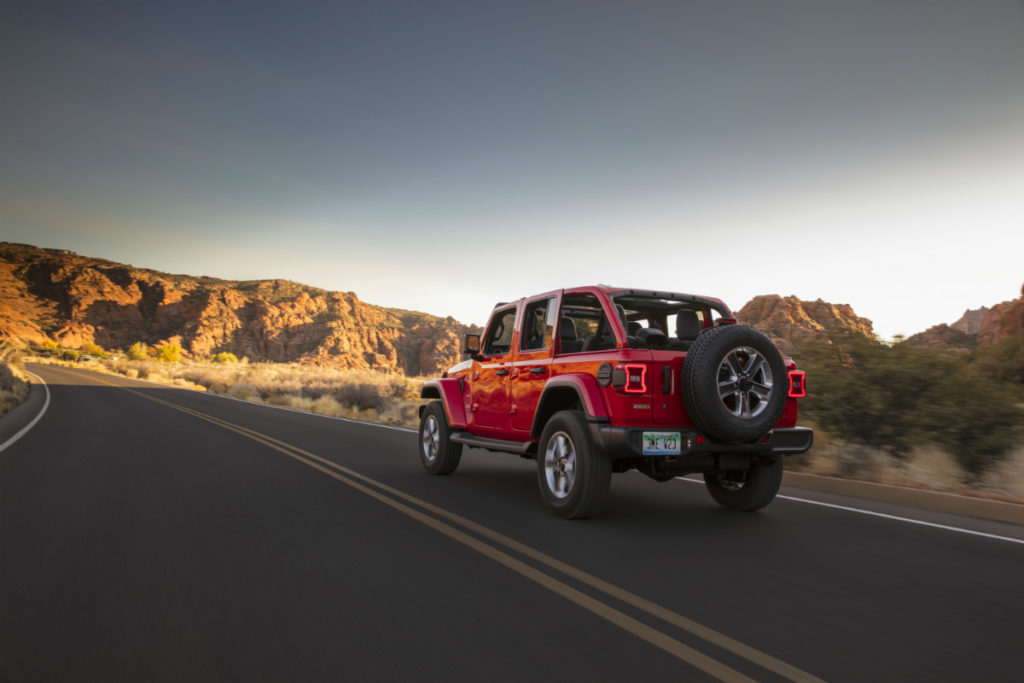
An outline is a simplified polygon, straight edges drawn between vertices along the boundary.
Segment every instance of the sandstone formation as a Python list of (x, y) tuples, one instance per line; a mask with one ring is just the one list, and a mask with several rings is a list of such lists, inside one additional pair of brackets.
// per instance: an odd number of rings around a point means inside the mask
[(758, 328), (770, 336), (784, 353), (791, 353), (796, 345), (812, 339), (828, 339), (845, 334), (858, 334), (874, 339), (872, 322), (855, 314), (849, 304), (832, 304), (819, 299), (812, 302), (803, 301), (794, 296), (762, 295), (754, 298), (735, 314), (739, 322)]
[(1016, 299), (995, 305), (985, 313), (978, 335), (978, 342), (982, 345), (993, 343), (1003, 338), (1021, 333), (1024, 329), (1024, 285), (1021, 289), (1021, 296)]
[(947, 324), (939, 324), (906, 339), (905, 343), (918, 347), (935, 350), (958, 351), (970, 351), (978, 346), (977, 334), (971, 334)]
[(978, 309), (964, 311), (966, 312), (958, 320), (948, 326), (951, 328), (969, 335), (976, 335), (981, 331), (985, 317), (990, 309), (986, 307), (982, 307)]
[(974, 310), (969, 310), (957, 321), (950, 325), (938, 325), (908, 338), (907, 343), (925, 348), (955, 350), (969, 350), (979, 346), (992, 344), (1004, 338), (1016, 335), (1024, 332), (1024, 286), (1020, 298), (1000, 303), (990, 308), (984, 307)]
[(172, 275), (65, 252), (0, 242), (0, 338), (39, 343), (49, 339), (73, 349), (91, 342), (110, 349), (125, 349), (138, 340), (146, 344), (179, 343), (186, 354), (201, 358), (224, 350), (255, 361), (294, 361), (350, 368), (368, 368), (417, 375), (435, 375), (460, 360), (459, 341), (468, 328), (453, 319), (365, 304), (353, 293), (329, 292), (283, 280), (235, 282), (205, 277)]

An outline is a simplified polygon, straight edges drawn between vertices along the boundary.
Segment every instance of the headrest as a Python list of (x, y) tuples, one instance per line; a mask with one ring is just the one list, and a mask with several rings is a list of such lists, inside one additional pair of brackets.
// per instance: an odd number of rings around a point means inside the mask
[(643, 328), (638, 332), (637, 336), (641, 339), (643, 343), (651, 347), (661, 347), (666, 345), (667, 341), (666, 334), (659, 329), (651, 327), (652, 328)]
[(695, 311), (689, 310), (680, 310), (677, 315), (676, 322), (676, 334), (678, 339), (685, 340), (694, 340), (699, 335), (703, 328), (699, 319)]
[(575, 326), (572, 320), (568, 317), (562, 316), (559, 321), (559, 335), (561, 340), (573, 340), (577, 339), (577, 334)]

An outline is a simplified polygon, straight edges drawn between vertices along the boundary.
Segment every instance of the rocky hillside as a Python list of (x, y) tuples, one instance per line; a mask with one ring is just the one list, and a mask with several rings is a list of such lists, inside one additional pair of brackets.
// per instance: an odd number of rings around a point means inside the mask
[(73, 349), (90, 342), (112, 349), (124, 349), (139, 340), (147, 344), (178, 343), (188, 355), (202, 357), (225, 350), (254, 360), (307, 362), (347, 368), (367, 368), (403, 372), (410, 375), (434, 375), (460, 360), (459, 340), (467, 328), (453, 319), (365, 304), (353, 293), (330, 292), (283, 280), (235, 282), (204, 277), (172, 275), (79, 255), (69, 251), (42, 249), (26, 245), (0, 243), (0, 339), (39, 343), (49, 339)]
[(824, 339), (848, 333), (858, 334), (874, 338), (872, 322), (855, 314), (849, 304), (832, 304), (819, 299), (812, 302), (803, 301), (794, 296), (764, 295), (755, 297), (735, 314), (739, 322), (753, 326), (767, 333), (784, 353), (791, 353), (795, 345), (811, 339)]
[(935, 326), (908, 338), (906, 343), (925, 348), (940, 349), (967, 350), (994, 343), (1002, 339), (1024, 332), (1024, 287), (1022, 287), (1021, 296), (1016, 299), (1000, 303), (990, 308), (984, 307), (979, 309), (966, 311), (959, 320), (949, 325), (943, 324)]

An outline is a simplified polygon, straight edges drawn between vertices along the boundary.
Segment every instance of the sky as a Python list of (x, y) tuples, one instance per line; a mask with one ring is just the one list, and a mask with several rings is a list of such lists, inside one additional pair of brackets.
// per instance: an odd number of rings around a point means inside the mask
[(570, 286), (597, 283), (718, 296), (736, 310), (756, 295), (777, 294), (849, 304), (886, 339), (954, 321), (966, 310), (1018, 297), (1024, 278), (1024, 4), (1020, 0), (835, 2), (748, 1), (338, 2), (181, 2), (170, 3), (5, 2), (0, 29), (0, 239), (58, 248), (157, 270), (234, 279), (286, 278), (328, 290), (355, 291), (362, 300), (483, 324), (494, 303)]

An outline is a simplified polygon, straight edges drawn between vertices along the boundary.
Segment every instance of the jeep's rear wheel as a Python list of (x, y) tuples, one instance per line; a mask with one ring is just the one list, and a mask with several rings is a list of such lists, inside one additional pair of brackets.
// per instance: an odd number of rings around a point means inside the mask
[(683, 398), (688, 413), (698, 427), (712, 437), (731, 442), (752, 442), (771, 430), (780, 418), (784, 409), (788, 391), (785, 365), (781, 354), (767, 335), (751, 327), (742, 325), (727, 325), (706, 331), (698, 336), (689, 349), (683, 367)]
[(419, 431), (419, 452), (421, 463), (427, 472), (437, 475), (447, 475), (455, 471), (460, 462), (462, 450), (462, 444), (454, 443), (449, 440), (451, 430), (447, 421), (443, 405), (440, 401), (434, 401), (427, 405), (422, 413)]
[(780, 456), (769, 463), (754, 461), (746, 471), (727, 471), (715, 469), (704, 473), (706, 487), (713, 498), (718, 504), (727, 509), (749, 511), (760, 509), (769, 504), (776, 496), (781, 484), (783, 472), (783, 464)]
[(568, 518), (586, 518), (597, 514), (605, 502), (610, 487), (611, 473), (611, 461), (592, 444), (586, 426), (585, 415), (580, 411), (561, 411), (554, 414), (546, 425), (541, 436), (537, 461), (538, 482), (543, 500), (550, 509), (560, 516)]

